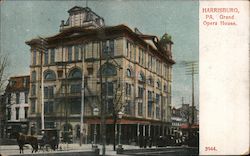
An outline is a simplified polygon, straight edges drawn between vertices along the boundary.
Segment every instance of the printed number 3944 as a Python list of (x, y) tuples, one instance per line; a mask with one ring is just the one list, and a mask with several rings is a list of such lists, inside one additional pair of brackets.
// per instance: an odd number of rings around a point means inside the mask
[(205, 147), (205, 151), (217, 151), (215, 147)]

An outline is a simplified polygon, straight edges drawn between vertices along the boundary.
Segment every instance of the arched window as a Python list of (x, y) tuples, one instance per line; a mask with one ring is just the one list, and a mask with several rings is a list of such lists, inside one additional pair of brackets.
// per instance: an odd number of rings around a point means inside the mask
[(56, 78), (55, 72), (51, 70), (48, 70), (44, 72), (44, 79), (47, 80), (55, 80)]
[(32, 83), (33, 82), (36, 81), (36, 71), (32, 71), (31, 78)]
[(161, 88), (161, 85), (159, 79), (157, 82), (157, 88)]
[(152, 76), (150, 76), (147, 81), (147, 82), (149, 85), (153, 85), (153, 80)]
[(131, 70), (129, 69), (127, 69), (127, 76), (129, 77), (133, 76), (131, 74)]
[(107, 63), (101, 66), (102, 75), (105, 76), (113, 76), (117, 75), (116, 67), (112, 64), (111, 63)]
[(69, 74), (69, 78), (77, 78), (75, 79), (79, 78), (77, 79), (82, 78), (82, 71), (81, 73), (80, 69), (76, 68), (72, 70), (71, 70)]
[(141, 71), (139, 74), (138, 80), (144, 82), (145, 81), (145, 77), (143, 73)]

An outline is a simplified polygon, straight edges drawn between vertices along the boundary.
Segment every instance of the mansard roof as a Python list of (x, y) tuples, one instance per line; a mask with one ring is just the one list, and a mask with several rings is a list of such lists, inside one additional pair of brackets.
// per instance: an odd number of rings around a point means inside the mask
[(10, 92), (23, 91), (27, 91), (29, 90), (30, 76), (28, 75), (24, 75), (26, 76), (17, 76), (11, 77), (9, 78), (9, 82), (6, 88), (6, 92)]

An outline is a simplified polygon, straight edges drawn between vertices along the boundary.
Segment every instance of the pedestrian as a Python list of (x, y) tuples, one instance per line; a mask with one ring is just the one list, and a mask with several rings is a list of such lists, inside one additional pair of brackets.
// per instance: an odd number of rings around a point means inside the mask
[(147, 136), (144, 136), (144, 148), (148, 147), (147, 146), (147, 141), (148, 143), (147, 139)]
[(152, 146), (152, 138), (150, 136), (148, 139), (148, 145), (150, 149)]
[(142, 136), (139, 136), (139, 147), (142, 148), (143, 146), (143, 140)]

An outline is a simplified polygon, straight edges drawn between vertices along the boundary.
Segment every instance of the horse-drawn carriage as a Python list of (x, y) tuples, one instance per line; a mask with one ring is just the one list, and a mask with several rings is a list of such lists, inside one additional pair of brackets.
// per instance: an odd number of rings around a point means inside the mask
[(40, 149), (43, 149), (45, 147), (47, 150), (48, 148), (49, 147), (54, 150), (58, 149), (59, 141), (59, 130), (55, 129), (44, 129), (42, 130), (43, 134), (41, 138), (42, 139), (38, 139), (38, 143), (40, 147)]

